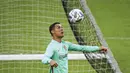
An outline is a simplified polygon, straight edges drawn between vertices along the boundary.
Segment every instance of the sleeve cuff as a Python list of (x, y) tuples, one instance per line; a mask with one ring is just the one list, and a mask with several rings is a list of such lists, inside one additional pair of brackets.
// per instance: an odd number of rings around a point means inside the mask
[(49, 58), (48, 63), (50, 63), (52, 59), (50, 59)]

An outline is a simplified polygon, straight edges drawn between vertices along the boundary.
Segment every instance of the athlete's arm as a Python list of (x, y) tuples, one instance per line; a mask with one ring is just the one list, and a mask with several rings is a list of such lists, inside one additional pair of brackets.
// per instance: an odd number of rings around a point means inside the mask
[(81, 45), (73, 44), (69, 42), (66, 43), (69, 45), (69, 46), (68, 50), (71, 51), (83, 51), (90, 52), (94, 52), (106, 49), (105, 47), (93, 46), (85, 46)]
[(50, 46), (48, 46), (44, 55), (43, 60), (42, 58), (42, 63), (47, 64), (49, 64), (54, 67), (57, 67), (58, 65), (55, 61), (51, 59), (51, 58), (54, 53), (53, 48)]
[(42, 63), (47, 64), (49, 64), (52, 59), (51, 58), (53, 54), (53, 48), (52, 50), (51, 46), (48, 46), (45, 53), (44, 52), (44, 56), (42, 60)]

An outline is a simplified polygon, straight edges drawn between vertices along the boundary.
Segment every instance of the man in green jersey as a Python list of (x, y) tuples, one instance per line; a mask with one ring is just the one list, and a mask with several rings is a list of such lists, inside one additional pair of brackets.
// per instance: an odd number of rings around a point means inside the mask
[(107, 50), (106, 48), (102, 46), (103, 47), (95, 46), (85, 46), (81, 45), (73, 44), (69, 42), (67, 42), (61, 39), (64, 37), (64, 31), (62, 25), (58, 22), (53, 23), (52, 25), (50, 25), (49, 29), (51, 36), (52, 34), (52, 39), (46, 50), (46, 51), (42, 60), (42, 63), (46, 64), (50, 64), (52, 68), (53, 67), (54, 67), (53, 70), (53, 72), (52, 71), (51, 69), (50, 72), (51, 73), (64, 73), (68, 73), (68, 51), (80, 51), (84, 52), (82, 51), (91, 52), (95, 52), (100, 50), (104, 51), (108, 51)]

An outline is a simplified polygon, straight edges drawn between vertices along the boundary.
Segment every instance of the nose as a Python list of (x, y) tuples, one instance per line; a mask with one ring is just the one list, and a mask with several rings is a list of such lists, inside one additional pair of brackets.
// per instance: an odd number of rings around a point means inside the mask
[(63, 27), (61, 27), (62, 32), (63, 31)]

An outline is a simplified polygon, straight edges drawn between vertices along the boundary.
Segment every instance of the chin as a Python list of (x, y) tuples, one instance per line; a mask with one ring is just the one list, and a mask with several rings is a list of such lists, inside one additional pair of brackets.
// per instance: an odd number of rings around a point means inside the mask
[(63, 38), (65, 36), (63, 35), (64, 36), (59, 36), (59, 38)]

